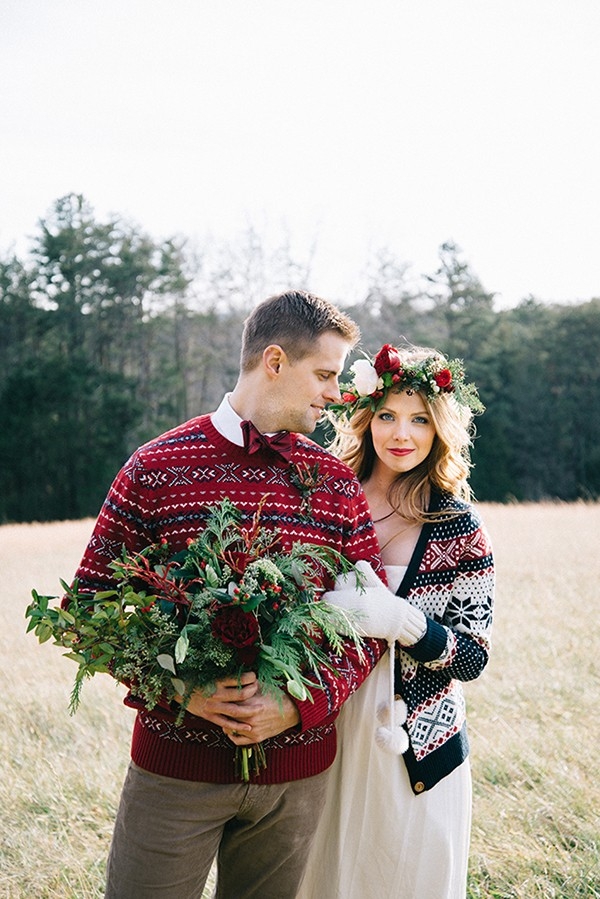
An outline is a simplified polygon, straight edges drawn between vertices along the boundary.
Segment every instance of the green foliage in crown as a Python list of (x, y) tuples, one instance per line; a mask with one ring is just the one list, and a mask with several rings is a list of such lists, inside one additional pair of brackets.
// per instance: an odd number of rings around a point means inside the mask
[(429, 401), (435, 401), (445, 395), (452, 395), (458, 404), (468, 407), (475, 414), (483, 412), (484, 408), (474, 384), (465, 382), (464, 366), (460, 359), (449, 360), (441, 354), (435, 353), (415, 363), (405, 364), (399, 351), (390, 344), (385, 344), (371, 361), (368, 357), (355, 361), (351, 367), (354, 382), (341, 385), (342, 401), (329, 407), (333, 413), (348, 418), (360, 409), (370, 407), (374, 412), (390, 389), (400, 392), (404, 390), (423, 393)]

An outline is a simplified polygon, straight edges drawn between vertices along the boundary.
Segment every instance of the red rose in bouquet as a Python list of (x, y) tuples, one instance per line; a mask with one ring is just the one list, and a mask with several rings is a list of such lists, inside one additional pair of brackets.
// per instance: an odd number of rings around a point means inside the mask
[(214, 637), (224, 643), (232, 646), (237, 650), (237, 654), (240, 664), (251, 666), (255, 661), (260, 648), (260, 631), (257, 618), (254, 614), (245, 611), (238, 605), (231, 604), (222, 607), (216, 612), (211, 621), (211, 630)]

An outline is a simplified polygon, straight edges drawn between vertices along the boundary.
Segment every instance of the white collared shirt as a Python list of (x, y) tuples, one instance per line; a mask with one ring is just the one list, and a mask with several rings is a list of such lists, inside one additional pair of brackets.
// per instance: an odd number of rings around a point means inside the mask
[(231, 442), (239, 446), (244, 446), (244, 440), (241, 428), (242, 418), (235, 411), (229, 402), (230, 392), (225, 394), (219, 406), (215, 412), (211, 414), (211, 420), (213, 425), (219, 433)]
[[(228, 400), (232, 393), (228, 391), (225, 395), (216, 411), (210, 415), (212, 423), (219, 433), (231, 442), (239, 446), (244, 446), (244, 439), (241, 427), (243, 419), (235, 412)], [(274, 436), (277, 432), (266, 432), (266, 436)]]

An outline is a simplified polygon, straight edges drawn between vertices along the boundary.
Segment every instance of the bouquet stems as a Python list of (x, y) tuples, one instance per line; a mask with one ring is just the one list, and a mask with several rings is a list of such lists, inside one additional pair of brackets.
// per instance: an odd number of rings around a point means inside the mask
[(258, 743), (249, 746), (237, 747), (235, 755), (235, 762), (236, 774), (245, 782), (249, 782), (251, 777), (259, 774), (261, 770), (267, 767), (266, 757), (262, 744)]

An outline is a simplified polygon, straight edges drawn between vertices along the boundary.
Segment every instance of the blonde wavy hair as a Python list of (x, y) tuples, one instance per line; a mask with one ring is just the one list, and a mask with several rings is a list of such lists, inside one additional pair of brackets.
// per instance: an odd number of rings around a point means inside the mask
[[(407, 519), (425, 522), (441, 514), (447, 516), (448, 510), (433, 514), (427, 512), (432, 487), (466, 501), (472, 501), (472, 493), (468, 480), (471, 467), (470, 450), (475, 432), (472, 410), (467, 406), (458, 403), (451, 393), (441, 393), (431, 400), (425, 393), (418, 391), (431, 417), (435, 430), (433, 445), (426, 459), (409, 472), (399, 474), (393, 482), (387, 496), (389, 503)], [(377, 409), (366, 407), (355, 411), (351, 416), (329, 416), (337, 434), (328, 449), (352, 468), (361, 482), (368, 480), (372, 472), (376, 456), (370, 426)], [(435, 350), (422, 347), (412, 347), (408, 349), (398, 348), (402, 361), (407, 366), (413, 365), (434, 354)], [(402, 387), (396, 390), (392, 387), (390, 392), (402, 392)], [(385, 402), (383, 396), (378, 406)]]

